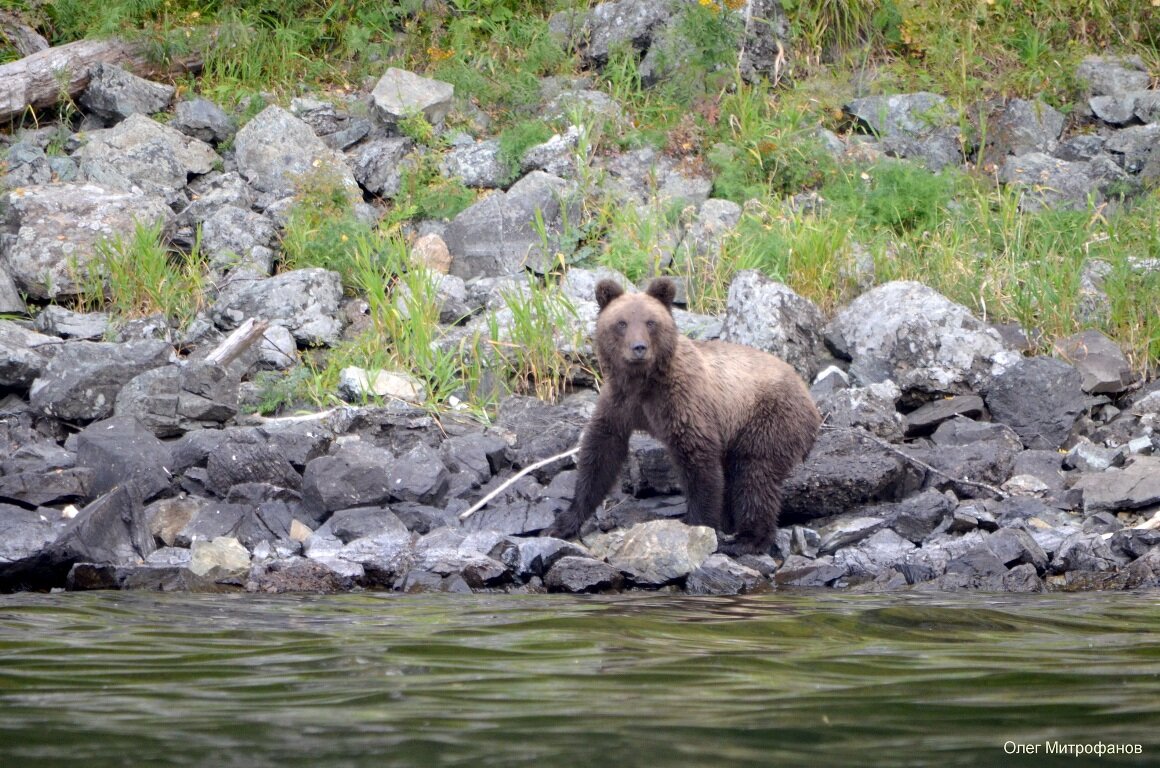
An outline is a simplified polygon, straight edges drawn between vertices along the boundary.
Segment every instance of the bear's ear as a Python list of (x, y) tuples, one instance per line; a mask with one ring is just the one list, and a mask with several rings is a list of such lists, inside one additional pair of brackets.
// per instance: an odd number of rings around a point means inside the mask
[(597, 283), (595, 290), (595, 295), (599, 308), (602, 310), (611, 302), (623, 294), (624, 290), (617, 282), (611, 279), (604, 279)]
[(646, 293), (650, 296), (661, 302), (666, 308), (671, 309), (676, 293), (676, 288), (674, 283), (668, 278), (653, 278), (648, 287)]

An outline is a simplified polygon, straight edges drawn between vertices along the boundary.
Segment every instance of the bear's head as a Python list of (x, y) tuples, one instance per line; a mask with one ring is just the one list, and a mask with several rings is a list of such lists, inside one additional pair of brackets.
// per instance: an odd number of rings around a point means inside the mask
[(595, 347), (602, 371), (608, 376), (626, 375), (639, 376), (667, 368), (677, 345), (679, 334), (672, 315), (671, 308), (675, 293), (675, 285), (668, 278), (655, 278), (644, 293), (626, 293), (620, 285), (612, 280), (602, 280), (596, 285), (595, 296), (600, 309), (596, 324)]

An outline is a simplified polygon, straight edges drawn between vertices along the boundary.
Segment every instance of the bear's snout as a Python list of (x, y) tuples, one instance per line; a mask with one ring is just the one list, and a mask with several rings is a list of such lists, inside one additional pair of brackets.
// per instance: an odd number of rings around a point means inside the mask
[(640, 360), (644, 359), (648, 351), (648, 344), (643, 341), (637, 341), (630, 344), (630, 353), (633, 360)]

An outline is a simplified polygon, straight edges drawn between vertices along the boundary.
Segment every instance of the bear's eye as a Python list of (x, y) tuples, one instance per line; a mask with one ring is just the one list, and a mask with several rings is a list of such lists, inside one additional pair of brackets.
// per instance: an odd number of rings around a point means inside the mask
[(627, 327), (627, 322), (623, 319), (616, 322), (616, 328), (620, 331), (624, 331)]
[(654, 330), (656, 326), (656, 321), (654, 320), (648, 320), (646, 323), (648, 329), (650, 330)]

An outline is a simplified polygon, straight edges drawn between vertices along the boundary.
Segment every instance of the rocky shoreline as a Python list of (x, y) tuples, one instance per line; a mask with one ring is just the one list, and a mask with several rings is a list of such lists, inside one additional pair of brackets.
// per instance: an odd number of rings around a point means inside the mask
[[(743, 272), (734, 282), (722, 333), (737, 340), (741, 318), (771, 317), (768, 326), (793, 330), (785, 349), (837, 350), (849, 358), (820, 371), (812, 390), (827, 421), (816, 447), (787, 483), (782, 529), (771, 554), (734, 559), (718, 553), (714, 531), (682, 524), (683, 500), (663, 447), (644, 435), (635, 437), (620, 488), (577, 543), (539, 536), (569, 501), (576, 475), (567, 456), (519, 477), (463, 521), (459, 516), (519, 471), (575, 447), (596, 398), (583, 389), (554, 404), (527, 397), (506, 398), (494, 426), (453, 414), (438, 417), (399, 400), (380, 407), (345, 406), (312, 415), (265, 419), (239, 415), (237, 374), (210, 362), (172, 362), (166, 342), (58, 341), (30, 386), (31, 397), (9, 394), (0, 407), (6, 459), (0, 462), (0, 589), (329, 590), (351, 589), (556, 591), (585, 592), (640, 588), (723, 595), (782, 587), (1019, 591), (1131, 588), (1160, 586), (1160, 457), (1156, 456), (1160, 384), (1132, 382), (1126, 360), (1104, 336), (1088, 331), (1060, 346), (1061, 357), (1025, 357), (962, 308), (918, 283), (889, 283), (869, 291), (822, 326), (802, 326), (800, 313), (762, 315), (772, 306), (789, 304), (786, 286)], [(107, 408), (77, 431), (71, 425), (105, 401)], [(20, 326), (4, 320), (6, 339)]]
[[(266, 108), (239, 128), (216, 106), (198, 98), (172, 104), (174, 90), (102, 65), (79, 103), (88, 111), (80, 131), (54, 127), (7, 138), (7, 168), (0, 190), (0, 403), (0, 591), (118, 589), (276, 592), (369, 589), (420, 591), (601, 592), (640, 588), (724, 595), (794, 587), (1018, 591), (1160, 587), (1160, 382), (1139, 379), (1115, 342), (1092, 330), (1058, 341), (1051, 356), (1033, 356), (1020, 329), (996, 328), (921, 283), (894, 281), (872, 287), (828, 318), (813, 303), (754, 271), (735, 276), (723, 316), (675, 312), (684, 333), (746, 344), (780, 355), (806, 378), (826, 420), (818, 444), (787, 484), (781, 530), (769, 554), (734, 559), (719, 553), (716, 532), (683, 524), (683, 498), (663, 448), (647, 437), (635, 436), (619, 490), (575, 543), (539, 535), (570, 501), (576, 474), (569, 455), (596, 401), (590, 381), (578, 376), (559, 403), (507, 396), (490, 425), (453, 411), (437, 415), (413, 403), (413, 382), (365, 406), (380, 372), (352, 370), (341, 386), (347, 404), (312, 415), (254, 417), (255, 372), (297, 366), (301, 349), (334, 346), (359, 323), (359, 300), (344, 295), (340, 275), (321, 268), (278, 270), (279, 235), (303, 177), (324, 168), (368, 220), (378, 215), (367, 201), (400, 195), (400, 171), (424, 151), (399, 133), (397, 122), (420, 111), (436, 126), (455, 102), (446, 85), (392, 68), (366, 97), (363, 112), (312, 99)], [(491, 193), (447, 222), (426, 222), (416, 230), (411, 252), (439, 275), (435, 287), (448, 344), (481, 325), (505, 326), (503, 294), (548, 268), (586, 190), (575, 169), (584, 126), (575, 125), (523, 155), (518, 180), (507, 186), (497, 141), (453, 135), (440, 171)], [(1085, 206), (1111, 188), (1155, 182), (1160, 124), (1147, 74), (1129, 60), (1086, 61), (1090, 117), (1099, 130), (1061, 140), (1063, 119), (1048, 106), (1011, 101), (984, 151), (1000, 165), (1000, 180), (1025, 189), (1024, 206)], [(199, 242), (215, 287), (209, 305), (185, 328), (151, 316), (124, 323), (63, 307), (96, 272), (97, 243), (128, 236), (144, 220), (156, 221), (174, 245)], [(601, 170), (599, 183), (631, 205), (659, 208), (678, 201), (691, 214), (674, 234), (671, 257), (711, 252), (741, 215), (740, 205), (710, 198), (711, 182), (650, 149), (586, 159)], [(849, 115), (873, 135), (828, 136), (838, 155), (906, 157), (935, 169), (963, 161), (956, 119), (933, 94), (901, 94), (852, 102)], [(623, 274), (572, 267), (560, 280), (576, 332), (591, 334), (596, 280)], [(583, 83), (545, 83), (545, 113), (568, 114), (577, 103), (617, 120), (618, 105)], [(230, 360), (214, 357), (229, 333), (252, 320), (261, 321), (262, 339)], [(586, 36), (591, 53), (606, 35), (637, 34), (632, 25), (604, 24), (594, 9)], [(1100, 264), (1092, 262), (1081, 289), (1094, 317), (1101, 311)], [(664, 25), (649, 12), (643, 34), (659, 34)], [(568, 353), (591, 371), (590, 347)], [(146, 116), (172, 107), (167, 123)], [(1141, 258), (1133, 269), (1160, 269)]]

